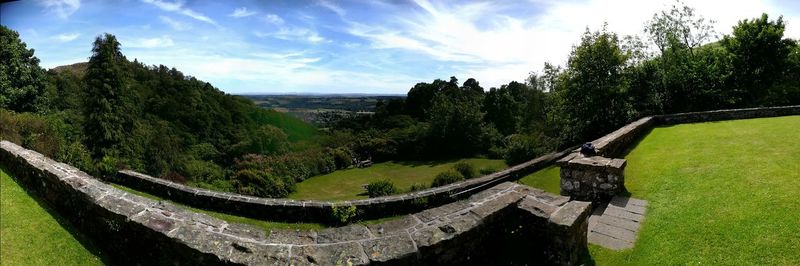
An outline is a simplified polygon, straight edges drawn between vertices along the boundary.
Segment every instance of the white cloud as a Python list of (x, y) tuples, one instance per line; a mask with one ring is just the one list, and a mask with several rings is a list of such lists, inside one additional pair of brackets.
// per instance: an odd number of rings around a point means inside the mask
[(80, 8), (81, 2), (80, 0), (39, 0), (38, 3), (49, 11), (47, 12), (52, 12), (62, 19), (66, 19)]
[(170, 12), (175, 12), (182, 15), (190, 17), (194, 19), (208, 23), (215, 26), (220, 26), (214, 20), (203, 14), (192, 10), (188, 8), (183, 7), (183, 2), (178, 1), (172, 2), (160, 0), (141, 0), (145, 3), (153, 5), (157, 7), (162, 10)]
[(158, 48), (169, 47), (174, 46), (174, 42), (171, 37), (165, 35), (165, 36), (153, 38), (148, 38), (138, 39), (128, 42), (129, 44), (126, 46), (133, 48)]
[(248, 11), (246, 7), (242, 7), (240, 8), (236, 8), (229, 16), (237, 18), (239, 18), (251, 16), (256, 14), (256, 12), (254, 11)]
[[(513, 80), (521, 81), (526, 78), (529, 72), (540, 69), (547, 62), (564, 65), (573, 44), (578, 42), (585, 29), (598, 30), (606, 21), (610, 31), (623, 35), (641, 34), (645, 23), (656, 12), (667, 9), (675, 3), (671, 0), (646, 1), (634, 0), (538, 1), (512, 7), (508, 2), (498, 2), (459, 3), (450, 5), (424, 0), (415, 0), (420, 12), (406, 11), (381, 19), (386, 23), (372, 24), (348, 21), (346, 31), (351, 34), (366, 39), (373, 49), (395, 49), (416, 52), (440, 61), (453, 62), (462, 73), (451, 73), (463, 78), (474, 77), (487, 87), (498, 86)], [(764, 11), (776, 17), (782, 11), (762, 1), (749, 1), (735, 4), (722, 0), (697, 0), (686, 4), (697, 9), (696, 13), (706, 18), (718, 21), (715, 28), (720, 32), (728, 33), (739, 19), (757, 17)], [(510, 15), (521, 7), (540, 11), (521, 18)], [(792, 37), (793, 31), (787, 27), (787, 37)], [(800, 21), (800, 17), (788, 19), (790, 21)]]
[(275, 14), (268, 14), (264, 16), (264, 20), (271, 24), (280, 25), (284, 24), (284, 20), (279, 16)]
[(69, 34), (65, 33), (63, 34), (59, 34), (53, 38), (60, 42), (69, 42), (74, 40), (78, 38), (81, 35), (78, 33), (73, 33)]
[(165, 16), (159, 16), (160, 20), (171, 27), (172, 29), (180, 31), (185, 30), (191, 29), (191, 27), (189, 24), (181, 22)]
[(341, 7), (327, 0), (318, 0), (317, 3), (319, 5), (335, 13), (341, 17), (345, 16), (346, 15), (346, 11)]
[(271, 37), (284, 40), (299, 41), (303, 41), (315, 44), (323, 42), (330, 42), (330, 41), (321, 36), (315, 31), (307, 28), (297, 27), (284, 27), (275, 32), (269, 33), (258, 31), (254, 31), (253, 33), (255, 36), (263, 38), (267, 37)]

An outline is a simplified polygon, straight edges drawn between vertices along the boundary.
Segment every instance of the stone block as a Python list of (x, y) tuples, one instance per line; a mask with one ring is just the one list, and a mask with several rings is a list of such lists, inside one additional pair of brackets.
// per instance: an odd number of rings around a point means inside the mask
[(315, 244), (317, 241), (317, 232), (312, 231), (296, 230), (272, 230), (266, 240), (266, 242), (271, 243), (283, 244), (302, 245), (306, 245)]
[(408, 261), (416, 258), (416, 247), (409, 234), (403, 233), (375, 239), (363, 241), (361, 243), (363, 249), (371, 261), (384, 263), (392, 261)]
[(407, 215), (402, 218), (388, 221), (382, 223), (369, 225), (367, 226), (374, 236), (379, 237), (395, 234), (401, 233), (405, 233), (407, 229), (412, 228), (420, 223), (417, 218), (410, 215)]
[(295, 246), (291, 248), (291, 254), (290, 265), (361, 265), (368, 264), (370, 261), (366, 255), (362, 247), (359, 243), (351, 242), (346, 243), (342, 243), (319, 245)]
[(317, 236), (317, 243), (323, 244), (328, 243), (332, 243), (348, 241), (357, 240), (367, 239), (372, 237), (369, 231), (366, 226), (355, 224), (342, 227), (332, 228), (325, 229), (319, 232)]

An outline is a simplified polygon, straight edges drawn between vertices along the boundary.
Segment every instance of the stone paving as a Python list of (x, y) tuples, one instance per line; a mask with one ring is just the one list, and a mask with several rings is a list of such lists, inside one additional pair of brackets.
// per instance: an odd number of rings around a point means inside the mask
[(644, 200), (615, 196), (607, 205), (598, 207), (594, 212), (589, 219), (588, 234), (588, 242), (594, 244), (602, 246), (609, 249), (618, 250), (633, 248), (640, 228), (646, 212), (647, 202)]

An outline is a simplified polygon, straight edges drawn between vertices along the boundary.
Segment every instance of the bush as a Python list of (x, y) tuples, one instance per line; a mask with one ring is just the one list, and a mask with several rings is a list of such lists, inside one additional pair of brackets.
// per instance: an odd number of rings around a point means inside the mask
[(483, 175), (488, 175), (493, 173), (498, 172), (498, 170), (494, 168), (481, 168), (479, 171), (480, 174)]
[(341, 224), (347, 224), (352, 222), (356, 218), (357, 214), (357, 210), (356, 206), (348, 205), (350, 206), (339, 206), (333, 205), (331, 211), (331, 216), (334, 223)]
[(396, 188), (392, 182), (388, 180), (381, 180), (379, 181), (375, 181), (368, 184), (366, 188), (368, 194), (370, 198), (391, 195), (397, 192)]
[(465, 179), (463, 175), (453, 170), (449, 170), (438, 174), (432, 182), (431, 187), (438, 187), (464, 180)]
[(418, 183), (414, 183), (416, 184), (411, 184), (413, 185), (409, 188), (409, 192), (414, 192), (423, 190), (428, 188), (429, 187), (424, 184)]
[(471, 164), (464, 162), (459, 162), (454, 165), (453, 169), (462, 175), (465, 179), (469, 179), (473, 178), (477, 176), (475, 169)]

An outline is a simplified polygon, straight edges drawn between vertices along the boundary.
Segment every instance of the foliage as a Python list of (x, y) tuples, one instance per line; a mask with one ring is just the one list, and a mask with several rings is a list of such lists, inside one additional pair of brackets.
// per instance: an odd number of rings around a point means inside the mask
[(466, 162), (457, 162), (453, 167), (454, 170), (459, 173), (466, 179), (470, 179), (476, 177), (477, 175), (476, 171), (474, 166)]
[(29, 112), (41, 110), (46, 99), (44, 92), (46, 84), (46, 78), (44, 70), (38, 65), (39, 59), (35, 57), (33, 49), (28, 49), (25, 43), (21, 41), (17, 32), (10, 29), (3, 25), (0, 25), (0, 108), (6, 109), (18, 112)]
[(492, 174), (498, 172), (498, 169), (494, 168), (482, 168), (478, 171), (480, 175), (487, 175)]
[(391, 181), (386, 179), (384, 180), (376, 181), (369, 183), (366, 187), (367, 195), (371, 198), (391, 195), (397, 193), (397, 189)]
[(331, 217), (335, 223), (340, 224), (348, 224), (353, 222), (356, 217), (358, 213), (357, 207), (353, 205), (334, 205), (331, 209)]
[(431, 183), (431, 187), (438, 187), (458, 182), (464, 180), (465, 178), (462, 174), (456, 171), (452, 170), (448, 170), (437, 175)]

